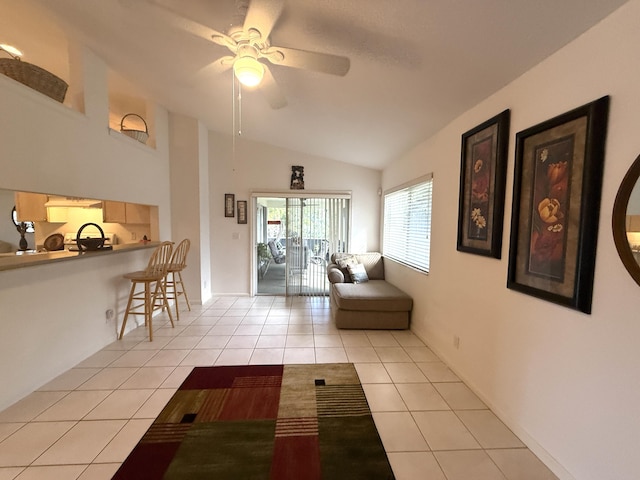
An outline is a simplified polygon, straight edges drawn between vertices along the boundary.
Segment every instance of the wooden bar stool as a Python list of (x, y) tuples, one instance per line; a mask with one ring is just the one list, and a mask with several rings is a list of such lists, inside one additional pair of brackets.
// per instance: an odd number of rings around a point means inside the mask
[[(123, 338), (127, 321), (129, 315), (144, 315), (146, 325), (149, 329), (149, 340), (153, 341), (152, 315), (155, 310), (167, 308), (172, 327), (174, 326), (173, 319), (168, 304), (164, 283), (167, 273), (167, 269), (171, 259), (173, 248), (173, 242), (162, 242), (153, 252), (145, 270), (125, 274), (123, 277), (131, 281), (131, 289), (120, 333), (119, 339)], [(143, 289), (135, 290), (142, 284)]]
[(179, 310), (178, 299), (180, 295), (184, 295), (189, 312), (191, 308), (181, 273), (186, 267), (186, 260), (190, 247), (190, 239), (183, 239), (174, 250), (167, 269), (167, 274), (165, 278), (165, 290), (169, 300), (175, 300), (176, 317), (179, 322)]

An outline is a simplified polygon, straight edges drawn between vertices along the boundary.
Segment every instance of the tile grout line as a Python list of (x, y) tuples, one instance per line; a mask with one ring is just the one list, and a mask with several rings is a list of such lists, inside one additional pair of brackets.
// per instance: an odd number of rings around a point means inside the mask
[[(406, 411), (410, 416), (424, 440), (426, 445), (431, 448), (415, 421), (414, 413), (423, 410), (410, 410), (406, 399), (400, 393), (398, 389), (398, 384), (419, 384), (423, 383), (432, 385), (435, 383), (465, 383), (461, 381), (451, 382), (444, 381), (440, 382), (433, 382), (420, 367), (418, 363), (432, 363), (441, 362), (446, 368), (446, 364), (436, 357), (436, 360), (431, 360), (418, 361), (420, 358), (417, 353), (412, 356), (406, 348), (422, 347), (427, 349), (429, 348), (420, 341), (420, 345), (412, 345), (413, 340), (409, 340), (401, 337), (408, 337), (404, 333), (398, 334), (395, 332), (389, 332), (399, 345), (386, 345), (383, 343), (376, 346), (371, 341), (376, 332), (372, 331), (360, 331), (362, 335), (366, 336), (370, 344), (368, 348), (372, 348), (377, 360), (368, 362), (361, 362), (362, 364), (381, 365), (389, 378), (390, 382), (377, 382), (371, 384), (388, 383), (394, 384), (394, 390), (399, 397)], [(191, 354), (200, 350), (220, 350), (213, 362), (214, 366), (225, 350), (229, 349), (229, 344), (234, 336), (241, 337), (245, 335), (238, 335), (237, 332), (240, 325), (250, 326), (254, 323), (243, 324), (244, 319), (246, 319), (251, 308), (243, 315), (239, 323), (235, 325), (233, 332), (227, 335), (227, 339), (222, 347), (200, 349), (196, 348), (211, 331), (225, 315), (217, 317), (217, 319), (204, 334), (192, 335), (183, 335), (188, 327), (199, 325), (194, 323), (197, 319), (207, 316), (202, 314), (209, 309), (204, 307), (197, 313), (192, 316), (186, 316), (182, 317), (190, 320), (181, 325), (182, 329), (174, 334), (168, 336), (172, 338), (166, 342), (167, 344), (155, 350), (157, 351), (143, 364), (135, 366), (136, 370), (107, 395), (107, 396), (85, 415), (86, 417), (92, 411), (104, 402), (117, 390), (130, 390), (121, 388), (125, 384), (136, 374), (146, 368), (154, 368), (154, 366), (147, 367), (147, 364), (162, 351), (181, 350), (186, 350), (187, 354), (180, 360), (171, 365), (172, 369), (170, 373), (155, 387), (147, 390), (152, 390), (151, 394), (136, 411), (133, 415), (126, 419), (123, 425), (114, 436), (94, 459), (97, 458), (117, 435), (133, 420), (139, 420), (134, 417), (153, 396), (157, 392), (162, 389), (162, 385), (181, 367), (194, 368), (190, 365), (182, 365), (182, 362)], [(289, 312), (286, 325), (289, 327), (292, 325), (311, 325), (311, 333), (307, 334), (303, 333), (289, 333), (289, 328), (285, 334), (285, 342), (282, 348), (282, 363), (284, 363), (287, 348), (312, 348), (313, 355), (313, 359), (311, 363), (318, 363), (318, 350), (324, 348), (339, 348), (344, 351), (347, 362), (356, 363), (346, 352), (349, 347), (344, 344), (345, 335), (338, 331), (334, 332), (330, 331), (320, 333), (316, 331), (316, 325), (330, 325), (330, 321), (322, 321), (316, 324), (314, 321), (313, 308), (303, 308), (305, 309), (296, 308), (296, 303), (288, 301), (279, 303), (272, 300), (268, 308), (270, 313), (273, 309), (280, 310), (287, 309)], [(387, 365), (392, 364), (397, 364), (400, 363), (406, 363), (415, 366), (426, 379), (422, 382), (396, 382), (391, 375)], [(106, 365), (100, 366), (100, 371), (95, 373), (71, 391), (80, 391), (79, 388), (91, 379), (108, 368), (132, 368), (124, 366), (120, 367), (111, 365), (128, 352), (132, 351), (144, 341), (144, 337), (130, 337), (137, 340), (128, 350), (122, 350), (123, 353)], [(404, 354), (410, 358), (406, 361), (383, 361), (380, 355), (383, 352), (378, 352), (375, 348), (397, 348), (399, 347)], [(262, 336), (268, 337), (270, 335), (262, 335), (266, 325), (270, 325), (269, 321), (269, 315), (268, 313), (261, 324), (260, 333), (254, 335), (258, 338), (250, 349), (251, 353), (248, 358), (247, 364), (250, 364), (252, 359), (258, 350), (263, 350), (268, 351), (279, 347), (267, 347), (263, 349), (258, 348), (258, 344)], [(166, 348), (171, 342), (181, 336), (199, 336), (200, 340), (188, 348), (174, 349)], [(298, 335), (310, 335), (312, 340), (312, 347), (287, 347), (287, 337)], [(338, 336), (341, 347), (336, 347), (332, 345), (320, 346), (316, 346), (316, 337), (324, 335), (334, 335)], [(300, 323), (296, 322), (292, 323), (295, 318), (291, 316), (293, 310), (311, 311), (311, 323), (304, 322)], [(464, 425), (466, 429), (482, 448), (478, 449), (486, 453), (487, 449), (482, 446), (474, 434), (465, 425), (446, 399), (443, 399), (447, 405), (459, 421)], [(317, 316), (320, 318), (326, 318), (326, 313), (330, 309), (318, 309), (321, 313)], [(81, 420), (74, 423), (74, 427), (81, 421), (91, 422), (95, 420)], [(95, 367), (87, 366), (85, 367), (72, 367), (75, 368), (97, 368)], [(484, 409), (471, 409), (480, 411), (489, 410), (488, 407)], [(52, 407), (55, 403), (39, 414), (40, 415)], [(63, 435), (51, 445), (55, 445), (59, 440), (65, 435)], [(262, 297), (257, 297), (249, 304), (255, 304), (255, 300)], [(518, 448), (528, 450), (526, 445)], [(298, 302), (297, 305), (304, 305), (304, 302)], [(224, 312), (228, 312), (232, 308), (227, 308)], [(56, 403), (66, 397), (66, 395), (59, 399)], [(33, 421), (25, 422), (23, 426)], [(165, 327), (166, 321), (160, 328)], [(439, 466), (442, 471), (442, 467), (438, 461)], [(6, 438), (8, 438), (16, 432), (14, 432)], [(71, 392), (64, 390), (67, 394)], [(112, 351), (119, 351), (116, 348)], [(460, 450), (450, 450), (454, 452)], [(395, 451), (389, 453), (399, 453)], [(93, 463), (86, 466), (88, 468)], [(491, 462), (495, 465), (492, 458)], [(82, 390), (86, 392), (91, 390)], [(434, 451), (428, 450), (430, 453)], [(134, 330), (128, 333), (136, 331)]]

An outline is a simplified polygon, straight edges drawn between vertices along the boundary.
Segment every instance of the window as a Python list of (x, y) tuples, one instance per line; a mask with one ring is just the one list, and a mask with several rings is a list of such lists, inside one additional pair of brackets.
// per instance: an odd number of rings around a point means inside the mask
[(429, 272), (432, 196), (432, 175), (430, 174), (412, 182), (386, 192), (384, 196), (384, 219), (383, 252), (384, 256), (411, 267), (424, 272)]

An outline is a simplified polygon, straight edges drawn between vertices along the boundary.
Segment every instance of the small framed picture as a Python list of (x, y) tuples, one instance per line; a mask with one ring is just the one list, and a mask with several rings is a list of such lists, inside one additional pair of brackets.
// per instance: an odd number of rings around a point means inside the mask
[(247, 224), (247, 201), (238, 201), (237, 204), (237, 212), (238, 210), (237, 223), (240, 224)]
[(235, 215), (235, 195), (233, 194), (228, 193), (226, 194), (225, 195), (225, 217), (234, 217)]
[(291, 180), (290, 185), (290, 189), (299, 190), (304, 190), (304, 166), (292, 166)]

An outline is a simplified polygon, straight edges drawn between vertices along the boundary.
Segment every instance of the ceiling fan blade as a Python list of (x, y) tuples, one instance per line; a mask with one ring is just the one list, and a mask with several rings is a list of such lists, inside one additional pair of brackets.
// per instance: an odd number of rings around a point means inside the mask
[(145, 8), (142, 12), (144, 15), (149, 16), (172, 27), (189, 33), (193, 35), (226, 47), (232, 49), (236, 47), (237, 42), (225, 34), (215, 30), (183, 16), (180, 12), (151, 0), (144, 0), (140, 2), (129, 2), (129, 5), (135, 8), (145, 4), (152, 8)]
[(193, 88), (199, 85), (210, 85), (213, 77), (220, 75), (227, 71), (232, 67), (235, 57), (231, 56), (225, 56), (214, 61), (197, 70), (193, 75), (184, 77), (184, 79), (179, 83), (185, 88)]
[(284, 0), (251, 0), (246, 16), (243, 27), (244, 31), (247, 32), (251, 29), (255, 29), (259, 31), (263, 39), (268, 39), (274, 26), (281, 14), (284, 4)]
[(271, 73), (270, 69), (265, 64), (265, 73), (259, 88), (262, 93), (266, 98), (272, 109), (281, 109), (287, 105), (287, 101)]
[(226, 56), (219, 58), (210, 64), (202, 68), (196, 73), (197, 77), (202, 77), (219, 74), (227, 70), (232, 67), (235, 57), (233, 56)]
[[(342, 76), (346, 75), (350, 68), (350, 60), (346, 57), (323, 53), (314, 52), (283, 47), (271, 47), (263, 54), (268, 60), (277, 65), (309, 70)], [(282, 54), (278, 56), (277, 52)]]

